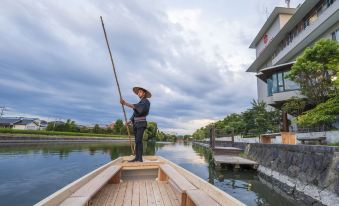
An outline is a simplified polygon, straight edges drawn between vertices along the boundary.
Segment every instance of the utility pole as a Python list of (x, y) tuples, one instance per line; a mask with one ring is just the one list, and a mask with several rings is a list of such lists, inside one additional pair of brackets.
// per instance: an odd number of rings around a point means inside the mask
[(215, 126), (213, 123), (210, 128), (210, 148), (213, 148), (211, 149), (215, 148), (215, 143), (216, 133)]

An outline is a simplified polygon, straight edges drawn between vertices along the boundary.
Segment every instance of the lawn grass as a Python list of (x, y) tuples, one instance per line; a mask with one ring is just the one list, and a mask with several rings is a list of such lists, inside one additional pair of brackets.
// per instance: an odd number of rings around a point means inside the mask
[(329, 144), (329, 146), (339, 146), (339, 142), (337, 142)]
[(106, 134), (85, 133), (75, 132), (62, 132), (56, 131), (36, 130), (22, 130), (8, 129), (0, 128), (0, 134), (14, 134), (33, 135), (37, 136), (41, 135), (52, 136), (69, 137), (73, 137), (77, 136), (82, 137), (89, 137), (93, 138), (98, 137), (103, 138), (101, 137), (114, 138), (125, 138), (129, 137), (126, 135), (122, 135)]

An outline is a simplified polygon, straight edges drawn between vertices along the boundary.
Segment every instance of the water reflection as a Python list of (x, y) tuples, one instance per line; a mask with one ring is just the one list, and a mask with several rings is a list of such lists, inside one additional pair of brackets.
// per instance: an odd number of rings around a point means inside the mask
[[(130, 148), (128, 144), (124, 143), (70, 143), (54, 144), (50, 143), (46, 144), (38, 143), (40, 144), (0, 144), (0, 205), (31, 205), (78, 178), (104, 164), (120, 156), (130, 155)], [(211, 163), (211, 155), (206, 149), (186, 143), (177, 144), (169, 143), (144, 142), (144, 154), (151, 155), (160, 155), (172, 161), (213, 184), (235, 197), (239, 199), (248, 205), (294, 205), (261, 183), (254, 171), (247, 171), (235, 172), (223, 169), (219, 170), (215, 169)]]
[[(79, 143), (66, 142), (62, 143), (36, 143), (28, 144), (30, 143), (20, 144), (0, 144), (0, 156), (9, 155), (32, 154), (41, 154), (46, 156), (58, 154), (61, 159), (67, 158), (71, 153), (78, 152), (83, 152), (88, 151), (90, 155), (94, 155), (98, 152), (105, 154), (109, 154), (112, 160), (117, 158), (117, 157), (129, 155), (131, 153), (129, 144), (123, 143)], [(164, 146), (166, 144), (157, 144), (154, 142), (150, 141), (148, 142), (144, 142), (144, 154), (151, 155), (155, 155), (155, 151)]]

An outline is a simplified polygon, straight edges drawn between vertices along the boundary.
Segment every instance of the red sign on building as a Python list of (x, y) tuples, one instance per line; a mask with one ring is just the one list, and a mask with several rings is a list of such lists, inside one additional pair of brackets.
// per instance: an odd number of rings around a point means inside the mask
[(266, 33), (263, 38), (264, 44), (267, 44), (268, 40), (268, 35)]

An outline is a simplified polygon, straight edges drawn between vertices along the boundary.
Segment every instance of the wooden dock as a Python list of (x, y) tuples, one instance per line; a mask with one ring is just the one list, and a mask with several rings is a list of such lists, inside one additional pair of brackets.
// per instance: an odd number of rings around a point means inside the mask
[(194, 142), (194, 144), (199, 145), (206, 148), (209, 148), (211, 149), (213, 153), (214, 163), (216, 167), (226, 166), (231, 167), (234, 169), (239, 169), (243, 167), (251, 168), (255, 170), (257, 169), (259, 165), (257, 162), (241, 157), (240, 158), (240, 154), (245, 150), (235, 147), (226, 147), (216, 146), (212, 149), (209, 144), (204, 143), (200, 142)]
[[(216, 155), (239, 155), (240, 153), (244, 151), (245, 150), (235, 147), (226, 147), (216, 146), (213, 148), (211, 148), (215, 156)], [(209, 148), (211, 147), (207, 144), (199, 142), (194, 142), (194, 144), (207, 148)]]
[(245, 150), (239, 149), (241, 148), (231, 147), (219, 147), (215, 146), (217, 147), (212, 148), (214, 155), (238, 155), (244, 151)]
[(254, 161), (243, 158), (238, 156), (228, 155), (214, 155), (214, 162), (216, 166), (226, 165), (234, 167), (234, 169), (240, 169), (242, 165), (243, 166), (249, 166), (254, 169), (257, 169), (258, 165), (258, 163)]

